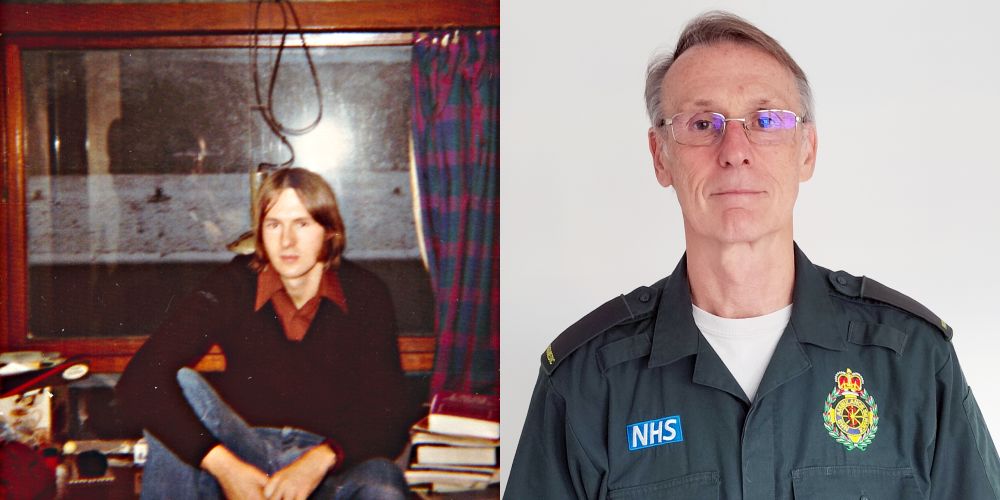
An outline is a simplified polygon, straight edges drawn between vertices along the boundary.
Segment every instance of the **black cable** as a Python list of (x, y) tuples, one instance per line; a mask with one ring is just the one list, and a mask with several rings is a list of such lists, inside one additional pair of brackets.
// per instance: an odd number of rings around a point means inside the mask
[[(321, 86), (316, 68), (304, 36), (304, 32), (296, 12), (289, 0), (257, 0), (253, 20), (252, 42), (250, 47), (251, 69), (253, 79), (255, 96), (255, 110), (260, 111), (262, 117), (269, 128), (288, 149), (291, 157), (279, 166), (268, 163), (261, 163), (258, 167), (259, 171), (292, 165), (295, 159), (295, 152), (287, 137), (289, 135), (303, 135), (315, 129), (321, 121), (323, 113), (323, 103)], [(302, 45), (310, 72), (318, 104), (318, 111), (315, 119), (307, 126), (300, 128), (291, 128), (284, 125), (274, 114), (273, 107), (275, 86), (280, 68), (288, 34), (288, 17), (291, 16)], [(272, 1), (278, 5), (281, 10), (282, 18), (281, 36), (278, 50), (269, 79), (266, 104), (261, 93), (261, 84), (258, 70), (259, 48), (259, 20), (261, 8), (267, 1)]]

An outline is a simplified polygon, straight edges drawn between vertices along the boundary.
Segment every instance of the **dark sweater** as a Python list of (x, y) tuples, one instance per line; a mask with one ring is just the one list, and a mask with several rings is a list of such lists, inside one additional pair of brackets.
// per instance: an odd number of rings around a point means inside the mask
[(386, 286), (370, 272), (344, 260), (338, 272), (348, 306), (348, 314), (324, 298), (304, 339), (298, 342), (287, 340), (270, 301), (257, 312), (253, 312), (257, 278), (246, 257), (238, 257), (211, 274), (195, 291), (173, 308), (168, 317), (131, 360), (118, 384), (118, 397), (128, 415), (161, 440), (183, 460), (197, 468), (207, 452), (218, 443), (197, 418), (184, 399), (175, 377), (181, 367), (194, 365), (214, 343), (221, 347), (226, 357), (226, 370), (214, 378), (216, 390), (251, 426), (296, 427), (325, 436), (343, 449), (343, 467), (374, 457), (393, 457), (400, 452), (407, 436), (407, 411), (402, 411), (404, 382), (399, 363), (395, 318)]

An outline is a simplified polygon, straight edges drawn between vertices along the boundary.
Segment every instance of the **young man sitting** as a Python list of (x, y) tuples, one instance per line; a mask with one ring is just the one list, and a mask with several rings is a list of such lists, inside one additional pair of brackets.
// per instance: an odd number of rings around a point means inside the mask
[[(143, 425), (151, 446), (143, 481), (143, 498), (249, 498), (290, 499), (315, 498), (405, 499), (406, 485), (400, 470), (386, 458), (398, 454), (406, 441), (408, 411), (402, 411), (404, 380), (399, 364), (395, 319), (387, 288), (373, 274), (341, 258), (345, 245), (344, 227), (332, 190), (319, 175), (295, 167), (270, 173), (254, 201), (256, 254), (238, 257), (212, 274), (170, 313), (168, 318), (135, 355), (118, 384), (118, 395), (127, 413)], [(226, 368), (213, 386), (189, 368), (217, 343), (226, 357)]]

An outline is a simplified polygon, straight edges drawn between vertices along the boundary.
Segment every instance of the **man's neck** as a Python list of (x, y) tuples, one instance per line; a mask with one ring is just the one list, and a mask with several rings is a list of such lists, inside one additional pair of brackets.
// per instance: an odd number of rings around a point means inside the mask
[(719, 242), (687, 236), (687, 269), (693, 302), (698, 307), (714, 315), (727, 318), (745, 318), (761, 316), (779, 310), (791, 303), (794, 283), (794, 251), (791, 232), (772, 234), (753, 242), (719, 244)]
[(319, 263), (303, 275), (296, 278), (281, 278), (285, 290), (288, 295), (297, 309), (299, 309), (307, 302), (318, 294), (320, 285), (325, 268), (326, 267)]

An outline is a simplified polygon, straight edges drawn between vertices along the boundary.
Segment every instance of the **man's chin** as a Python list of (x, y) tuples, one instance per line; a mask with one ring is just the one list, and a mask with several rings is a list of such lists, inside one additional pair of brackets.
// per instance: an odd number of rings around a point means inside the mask
[(719, 246), (727, 246), (745, 244), (753, 244), (765, 240), (774, 235), (780, 232), (772, 228), (766, 228), (756, 224), (744, 224), (730, 224), (702, 231), (698, 238), (704, 240), (712, 242)]
[(293, 267), (283, 266), (275, 266), (272, 262), (272, 265), (277, 273), (283, 280), (296, 279), (300, 278), (307, 274), (307, 270), (304, 270)]
[(759, 223), (751, 212), (741, 210), (739, 211), (728, 211), (719, 215), (707, 224), (686, 224), (686, 231), (695, 233), (697, 239), (711, 241), (717, 244), (733, 244), (754, 242), (770, 232)]
[(290, 265), (281, 261), (277, 265), (271, 261), (271, 265), (280, 277), (284, 280), (295, 280), (307, 277), (312, 271), (318, 267), (322, 268), (323, 264), (319, 261), (312, 261), (310, 266), (300, 260)]

